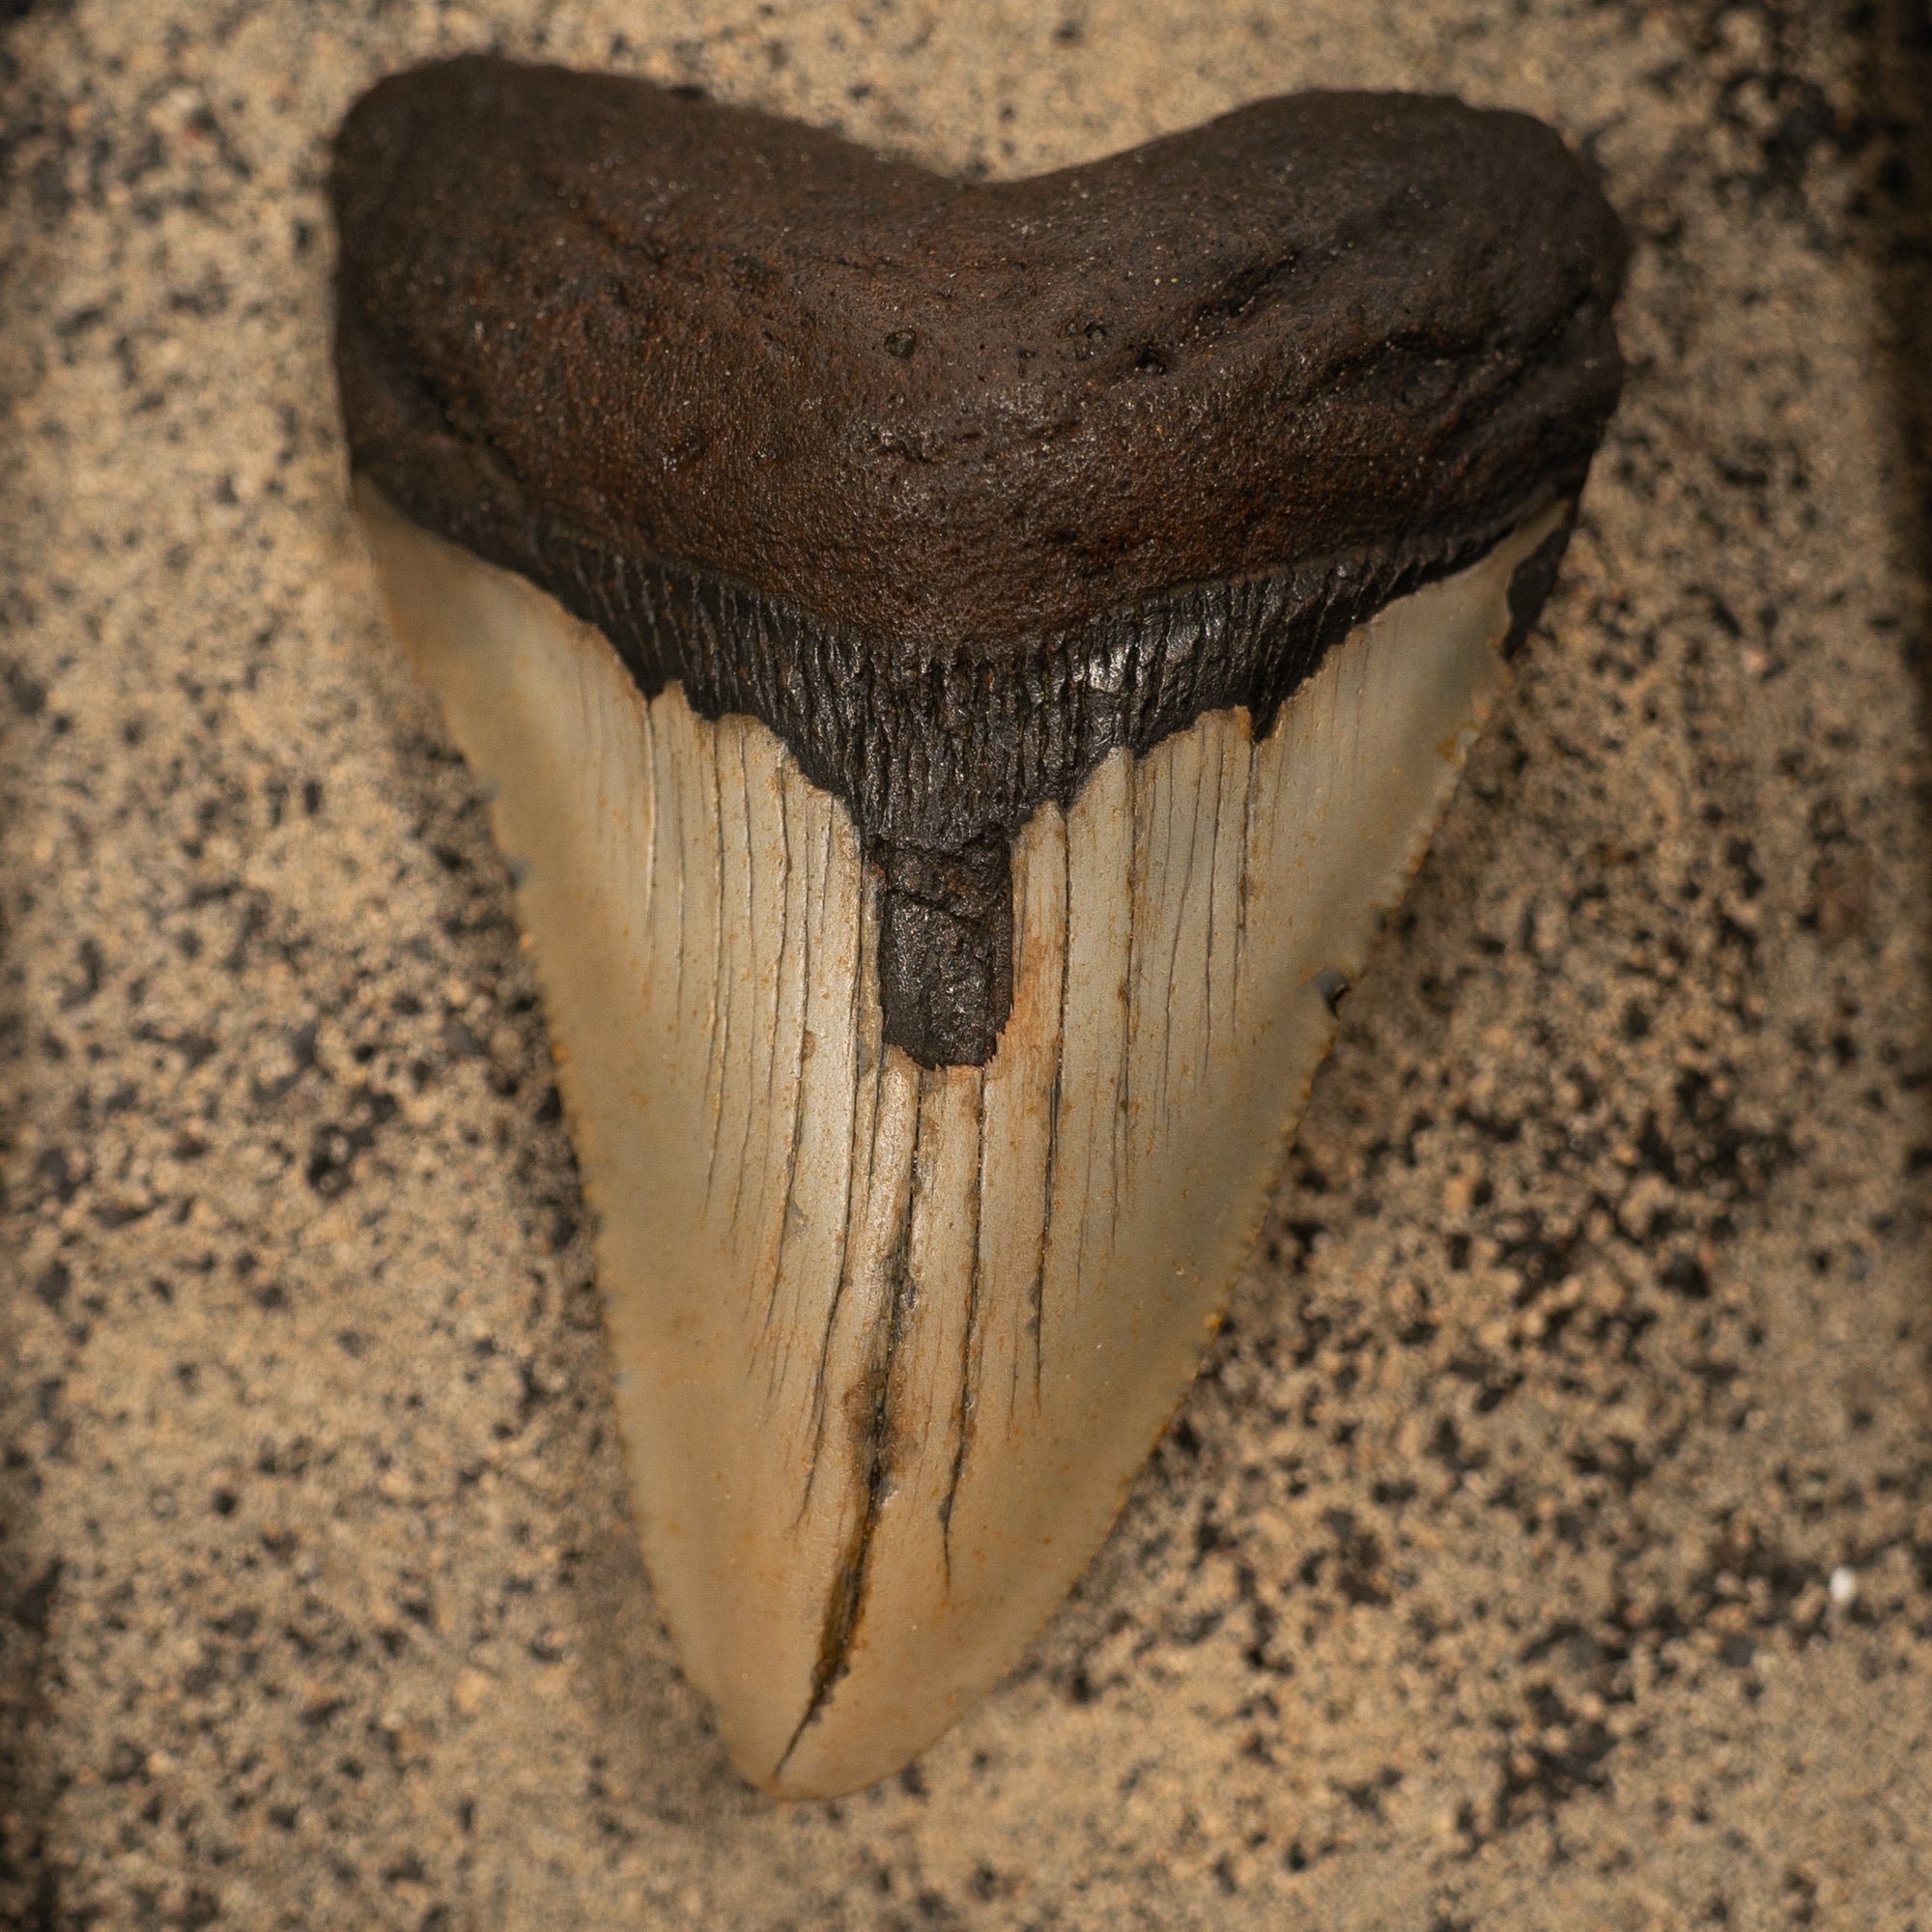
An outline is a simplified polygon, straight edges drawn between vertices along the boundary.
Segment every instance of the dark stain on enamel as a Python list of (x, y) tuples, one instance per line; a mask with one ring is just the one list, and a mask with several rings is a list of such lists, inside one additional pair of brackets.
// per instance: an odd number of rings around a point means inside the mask
[[(928, 1066), (990, 1059), (1011, 997), (1009, 840), (1040, 803), (1065, 802), (1116, 746), (1142, 753), (1208, 710), (1244, 705), (1264, 725), (1332, 643), (1388, 601), (1475, 560), (1531, 513), (1577, 493), (1622, 379), (1610, 319), (1625, 258), (1617, 218), (1555, 134), (1527, 118), (1424, 97), (1320, 94), (1264, 101), (1135, 151), (1025, 182), (963, 185), (805, 127), (622, 78), (469, 57), (390, 77), (361, 99), (339, 135), (331, 187), (341, 235), (336, 361), (353, 461), (413, 521), (537, 582), (608, 636), (647, 696), (675, 680), (701, 715), (753, 714), (784, 740), (810, 779), (844, 799), (885, 886), (881, 982), (887, 1038)], [(1512, 641), (1526, 630), (1560, 552), (1512, 585)]]

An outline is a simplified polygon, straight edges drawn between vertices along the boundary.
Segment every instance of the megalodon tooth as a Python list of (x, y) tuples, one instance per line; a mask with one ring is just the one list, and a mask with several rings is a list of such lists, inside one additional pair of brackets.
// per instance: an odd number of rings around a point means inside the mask
[(589, 1204), (639, 1536), (665, 1622), (745, 1776), (783, 1796), (840, 1794), (896, 1771), (1010, 1668), (1094, 1553), (1191, 1378), (1261, 1221), (1345, 992), (1414, 869), (1553, 576), (1622, 374), (1610, 320), (1623, 270), (1622, 231), (1590, 176), (1541, 124), (1430, 97), (1325, 93), (1267, 100), (1103, 160), (1015, 183), (960, 184), (799, 125), (631, 79), (467, 57), (386, 78), (351, 112), (335, 146), (338, 374), (357, 504), (393, 628), (485, 783), (540, 980)]

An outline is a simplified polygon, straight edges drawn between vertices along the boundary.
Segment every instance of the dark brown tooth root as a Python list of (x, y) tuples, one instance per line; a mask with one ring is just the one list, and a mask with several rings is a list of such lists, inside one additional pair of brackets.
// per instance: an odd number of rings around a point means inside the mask
[(852, 811), (867, 853), (888, 871), (886, 1036), (925, 1065), (985, 1062), (1008, 1011), (1012, 923), (994, 851), (1047, 799), (1064, 805), (1115, 745), (1141, 753), (1207, 710), (1244, 706), (1264, 724), (1336, 640), (1390, 600), (1470, 563), (1547, 500), (1575, 496), (1617, 392), (1621, 370), (1609, 318), (1624, 256), (1615, 216), (1553, 133), (1527, 118), (1428, 98), (1334, 94), (1267, 100), (1131, 153), (1025, 182), (964, 186), (807, 128), (629, 80), (471, 57), (393, 76), (360, 101), (339, 136), (332, 185), (342, 231), (337, 359), (353, 460), (411, 520), (534, 581), (611, 638), (647, 696), (673, 680), (701, 716), (754, 715)]
[(1029, 182), (965, 187), (809, 129), (631, 81), (465, 59), (384, 81), (349, 117), (332, 183), (342, 231), (337, 361), (360, 512), (393, 626), (483, 781), (535, 957), (586, 1184), (639, 1530), (662, 1613), (744, 1774), (782, 1795), (836, 1795), (898, 1769), (1011, 1666), (1098, 1546), (1141, 1460), (1184, 1390), (1264, 1213), (1317, 1065), (1550, 585), (1620, 374), (1609, 316), (1623, 266), (1616, 220), (1555, 136), (1527, 120), (1434, 99), (1339, 94), (1264, 102), (1135, 152)]

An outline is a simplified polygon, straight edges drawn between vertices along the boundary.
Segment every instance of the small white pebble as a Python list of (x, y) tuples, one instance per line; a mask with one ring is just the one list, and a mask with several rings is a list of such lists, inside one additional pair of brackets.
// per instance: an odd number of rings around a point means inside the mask
[(1838, 1566), (1832, 1572), (1828, 1580), (1828, 1593), (1833, 1605), (1840, 1608), (1848, 1607), (1856, 1601), (1859, 1585), (1856, 1574), (1848, 1566)]

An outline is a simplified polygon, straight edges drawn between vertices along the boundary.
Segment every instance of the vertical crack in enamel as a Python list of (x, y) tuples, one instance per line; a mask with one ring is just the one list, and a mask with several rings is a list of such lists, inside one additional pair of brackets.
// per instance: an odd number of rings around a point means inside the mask
[(1260, 770), (1260, 761), (1255, 744), (1250, 738), (1247, 751), (1237, 869), (1232, 982), (1233, 996), (1238, 1003), (1241, 988), (1243, 956), (1247, 934), (1251, 851), (1250, 838), (1254, 808), (1254, 796)]
[[(753, 1170), (753, 1136), (760, 1115), (754, 1099), (761, 1086), (765, 1101), (763, 1119), (767, 1127), (776, 1117), (772, 1110), (779, 980), (786, 932), (784, 914), (789, 895), (781, 835), (772, 849), (781, 876), (776, 888), (768, 878), (760, 887), (757, 863), (766, 843), (758, 838), (748, 838), (740, 925), (741, 943), (749, 943), (753, 1014), (752, 1052), (765, 1056), (764, 1077), (745, 1083), (729, 1215), (735, 1224), (743, 1213), (745, 1181)], [(766, 961), (759, 956), (758, 942), (761, 938), (772, 951), (769, 980), (773, 1000), (769, 1025), (757, 1024), (758, 996), (767, 982)], [(738, 760), (741, 798), (748, 833), (754, 818), (751, 783), (743, 755)], [(758, 916), (758, 907), (771, 902), (775, 891), (780, 913), (778, 923)], [(760, 1159), (755, 1165), (762, 1193), (770, 1164)]]
[(483, 780), (537, 962), (595, 1236), (638, 1522), (662, 1612), (740, 1768), (768, 1789), (832, 1795), (895, 1770), (1012, 1664), (1091, 1555), (1191, 1376), (1231, 1280), (1250, 1247), (1334, 1018), (1328, 996), (1359, 976), (1375, 927), (1416, 864), (1503, 671), (1510, 573), (1548, 532), (1533, 523), (1473, 569), (1392, 605), (1338, 647), (1257, 739), (1243, 711), (1208, 713), (1142, 756), (1110, 753), (1069, 806), (1043, 804), (1012, 838), (1012, 1007), (988, 1063), (923, 1069), (884, 1038), (878, 981), (881, 886), (864, 862), (850, 814), (753, 718), (700, 718), (673, 686), (643, 699), (607, 641), (527, 584), (409, 527), (366, 492), (361, 502), (395, 627)]
[[(911, 1264), (912, 1236), (923, 1183), (919, 1152), (925, 1128), (926, 1074), (909, 1081), (914, 1114), (911, 1155), (902, 1194), (896, 1176), (890, 1171), (892, 1234), (877, 1269), (885, 1299), (875, 1321), (870, 1361), (850, 1398), (859, 1492), (858, 1512), (829, 1591), (807, 1705), (771, 1776), (780, 1779), (808, 1729), (818, 1718), (847, 1670), (866, 1605), (867, 1590), (881, 1514), (891, 1491), (896, 1425), (896, 1374), (904, 1324), (918, 1293)], [(867, 1195), (878, 1174), (887, 1059), (880, 1055), (881, 1075), (867, 1163)], [(835, 1301), (827, 1336), (828, 1349), (839, 1303)], [(821, 1358), (820, 1394), (822, 1401), (824, 1369)]]
[(1052, 1068), (1046, 1107), (1047, 1144), (1038, 1225), (1037, 1255), (1029, 1299), (1033, 1368), (1033, 1395), (1037, 1407), (1042, 1395), (1046, 1268), (1055, 1227), (1054, 1214), (1059, 1180), (1060, 1128), (1065, 1094), (1068, 971), (1072, 932), (1072, 857), (1062, 824), (1059, 841), (1062, 924), (1056, 980), (1057, 1029), (1050, 1048)]
[[(1145, 905), (1143, 826), (1151, 835), (1151, 817), (1140, 810), (1140, 798), (1148, 768), (1129, 759), (1125, 773), (1125, 822), (1120, 843), (1124, 864), (1123, 907), (1124, 962), (1120, 983), (1121, 1023), (1118, 1032), (1118, 1059), (1110, 1121), (1112, 1131), (1107, 1210), (1102, 1221), (1110, 1249), (1113, 1233), (1119, 1226), (1122, 1184), (1127, 1169), (1127, 1147), (1134, 1094), (1136, 954), (1146, 957), (1148, 936), (1139, 916)], [(1083, 1226), (1082, 1258), (1087, 1248)]]
[[(874, 1197), (880, 1152), (880, 1123), (887, 1112), (889, 1074), (894, 1070), (889, 1057), (870, 1041), (870, 1108), (863, 1122), (855, 1104), (852, 1125), (852, 1155), (847, 1164), (844, 1196), (844, 1228), (829, 1306), (826, 1310), (810, 1399), (810, 1449), (798, 1518), (802, 1523), (811, 1501), (825, 1445), (832, 1394), (830, 1368), (841, 1313), (858, 1278), (867, 1267), (867, 1235), (875, 1217)], [(872, 922), (867, 919), (862, 930), (862, 951), (854, 989), (854, 1016), (875, 1003), (865, 999), (872, 958)], [(856, 1068), (858, 1092), (864, 1094), (867, 1070), (863, 1058)], [(865, 1145), (863, 1180), (858, 1149), (862, 1139)], [(854, 1028), (855, 1043), (864, 1039)]]
[(1209, 849), (1208, 863), (1208, 899), (1203, 950), (1203, 1009), (1199, 1051), (1204, 1070), (1211, 1057), (1213, 1034), (1215, 953), (1215, 927), (1219, 867), (1220, 836), (1227, 750), (1222, 747), (1222, 755), (1214, 760), (1214, 799), (1209, 814)]
[[(811, 972), (812, 911), (810, 845), (803, 867), (792, 858), (793, 817), (784, 805), (785, 793), (780, 793), (786, 854), (787, 916), (789, 920), (791, 882), (804, 876), (795, 952), (798, 963), (798, 1008), (796, 1055), (791, 1086), (791, 1125), (783, 1170), (783, 1198), (778, 1223), (765, 1316), (760, 1334), (761, 1344), (769, 1337), (783, 1277), (785, 1250), (795, 1207), (797, 1183), (803, 1151), (806, 1115), (808, 1043), (813, 1038), (806, 1022)], [(772, 1061), (775, 1067), (779, 1064), (778, 1038), (782, 1037), (782, 1028), (774, 1037)]]
[(952, 1580), (951, 1520), (970, 1448), (978, 1401), (978, 1384), (980, 1362), (975, 1344), (981, 1341), (979, 1331), (980, 1295), (982, 1261), (985, 1184), (985, 1075), (980, 1069), (972, 1078), (975, 1099), (975, 1142), (972, 1223), (970, 1236), (970, 1262), (953, 1425), (953, 1450), (945, 1492), (939, 1506), (942, 1561), (949, 1594)]
[(712, 1123), (711, 1150), (706, 1178), (706, 1206), (710, 1206), (716, 1181), (717, 1157), (724, 1135), (724, 1092), (730, 1034), (729, 1014), (737, 979), (725, 973), (726, 852), (731, 843), (724, 836), (723, 768), (731, 741), (730, 736), (723, 732), (709, 771), (716, 871), (713, 906), (715, 970), (710, 980), (709, 1035), (707, 1053), (707, 1079), (716, 1083), (715, 1104), (707, 1092), (707, 1108)]

